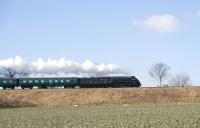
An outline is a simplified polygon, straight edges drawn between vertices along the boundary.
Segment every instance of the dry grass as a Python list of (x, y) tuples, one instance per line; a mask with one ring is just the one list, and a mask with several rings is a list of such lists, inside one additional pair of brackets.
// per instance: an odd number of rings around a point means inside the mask
[(36, 89), (30, 90), (0, 90), (0, 106), (53, 106), (74, 105), (76, 104), (81, 105), (86, 105), (91, 104), (95, 105), (100, 104), (128, 104), (151, 103), (155, 103), (178, 102), (200, 102), (200, 88), (196, 87), (192, 87), (188, 88), (110, 88), (106, 89), (102, 88), (96, 89), (46, 89), (40, 90)]

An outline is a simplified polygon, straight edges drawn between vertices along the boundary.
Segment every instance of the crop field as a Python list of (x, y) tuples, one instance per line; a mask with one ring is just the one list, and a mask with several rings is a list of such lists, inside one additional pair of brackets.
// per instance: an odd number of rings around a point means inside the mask
[(186, 128), (196, 128), (200, 126), (200, 103), (172, 103), (168, 104), (155, 104), (121, 105), (114, 105), (88, 106), (79, 106), (47, 107), (34, 107), (4, 108), (0, 108), (0, 128), (54, 128), (52, 127), (61, 128), (96, 128), (112, 128), (116, 127), (123, 128), (137, 127), (146, 128), (152, 127), (167, 128), (173, 128), (177, 127)]

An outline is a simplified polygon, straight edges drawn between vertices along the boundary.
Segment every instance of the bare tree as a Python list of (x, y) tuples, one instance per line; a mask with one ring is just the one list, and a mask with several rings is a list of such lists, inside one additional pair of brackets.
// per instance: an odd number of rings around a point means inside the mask
[(178, 74), (171, 78), (169, 82), (170, 85), (180, 87), (190, 86), (192, 84), (190, 78), (190, 76), (189, 75), (185, 73), (180, 73), (182, 74)]
[(28, 76), (28, 73), (24, 72), (19, 72), (13, 69), (9, 68), (3, 68), (0, 72), (1, 75), (5, 77), (10, 78), (23, 77)]
[(169, 66), (165, 65), (167, 64), (161, 63), (157, 63), (153, 65), (152, 66), (149, 71), (149, 75), (157, 82), (159, 83), (159, 87), (163, 86), (162, 85), (162, 82), (166, 80), (168, 76), (169, 68), (170, 70)]

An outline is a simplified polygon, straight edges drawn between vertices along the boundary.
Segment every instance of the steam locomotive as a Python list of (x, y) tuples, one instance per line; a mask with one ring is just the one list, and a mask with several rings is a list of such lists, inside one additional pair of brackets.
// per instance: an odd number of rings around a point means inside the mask
[(84, 78), (72, 77), (46, 78), (0, 78), (0, 87), (2, 87), (4, 89), (10, 88), (11, 89), (15, 89), (15, 87), (21, 87), (21, 89), (23, 89), (27, 88), (32, 89), (33, 87), (44, 88), (42, 89), (51, 88), (56, 88), (60, 87), (69, 88), (113, 88), (132, 87), (140, 87), (141, 85), (140, 81), (134, 76), (114, 76), (112, 77), (96, 77)]

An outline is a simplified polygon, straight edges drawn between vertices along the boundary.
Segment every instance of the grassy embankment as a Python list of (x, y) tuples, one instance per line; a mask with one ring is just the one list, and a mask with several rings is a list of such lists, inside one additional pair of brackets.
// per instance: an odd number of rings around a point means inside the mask
[(0, 107), (7, 106), (11, 106), (9, 107), (16, 106), (57, 106), (76, 105), (74, 104), (81, 105), (94, 105), (111, 104), (109, 105), (118, 104), (131, 104), (156, 103), (169, 103), (180, 102), (184, 103), (189, 102), (189, 103), (200, 102), (200, 88), (196, 87), (191, 87), (187, 88), (109, 88), (103, 89), (105, 88), (93, 89), (44, 89), (40, 90), (36, 89), (30, 90), (0, 90)]

